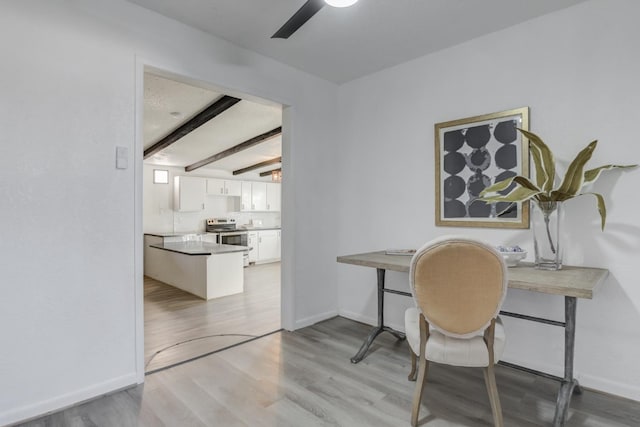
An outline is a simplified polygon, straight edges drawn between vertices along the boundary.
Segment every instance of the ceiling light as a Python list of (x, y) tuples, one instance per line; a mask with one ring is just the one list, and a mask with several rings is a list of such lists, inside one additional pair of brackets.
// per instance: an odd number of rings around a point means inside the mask
[(325, 3), (331, 6), (336, 7), (347, 7), (351, 6), (357, 2), (359, 0), (325, 0)]

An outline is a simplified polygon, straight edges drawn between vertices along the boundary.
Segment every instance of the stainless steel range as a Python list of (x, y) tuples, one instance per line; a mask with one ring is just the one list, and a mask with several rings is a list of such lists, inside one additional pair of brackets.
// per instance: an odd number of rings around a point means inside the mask
[(236, 231), (236, 223), (235, 219), (221, 218), (211, 218), (206, 220), (206, 232), (217, 233), (229, 231)]
[[(241, 230), (237, 229), (235, 219), (221, 218), (211, 218), (206, 220), (206, 229), (207, 233), (216, 233), (217, 235), (216, 242), (220, 244), (248, 246), (248, 232), (245, 230)], [(248, 264), (248, 251), (246, 251), (244, 255), (244, 263), (246, 267)]]

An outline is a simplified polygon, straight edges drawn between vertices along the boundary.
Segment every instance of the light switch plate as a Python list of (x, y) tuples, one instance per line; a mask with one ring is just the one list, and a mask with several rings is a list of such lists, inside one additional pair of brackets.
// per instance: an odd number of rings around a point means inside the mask
[(127, 169), (128, 167), (128, 147), (118, 146), (116, 148), (116, 169)]

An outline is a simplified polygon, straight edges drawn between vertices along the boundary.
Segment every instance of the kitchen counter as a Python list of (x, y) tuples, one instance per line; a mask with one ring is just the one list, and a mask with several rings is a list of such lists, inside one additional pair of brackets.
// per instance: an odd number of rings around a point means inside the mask
[(204, 231), (193, 231), (189, 232), (163, 232), (153, 233), (147, 232), (143, 234), (146, 235), (165, 238), (166, 237), (181, 237), (189, 235), (199, 235), (208, 234)]
[(249, 232), (254, 231), (273, 230), (279, 230), (282, 228), (278, 226), (274, 226), (272, 227), (254, 227), (250, 228), (246, 227), (240, 227), (239, 229), (245, 230)]
[(168, 242), (150, 245), (150, 247), (191, 256), (195, 255), (200, 256), (215, 255), (246, 251), (250, 248), (245, 246), (218, 244), (199, 241), (187, 241), (185, 242)]
[[(144, 264), (144, 275), (188, 292), (206, 300), (244, 292), (244, 273), (243, 262), (244, 254), (249, 248), (245, 246), (226, 245), (204, 240), (216, 234), (190, 233), (145, 233)], [(197, 234), (198, 239), (191, 239), (190, 234)]]

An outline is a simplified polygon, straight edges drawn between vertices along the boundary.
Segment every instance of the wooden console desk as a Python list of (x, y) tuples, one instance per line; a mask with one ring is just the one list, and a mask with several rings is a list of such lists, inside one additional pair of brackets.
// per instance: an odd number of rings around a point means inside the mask
[[(537, 270), (530, 264), (525, 263), (508, 269), (509, 288), (519, 289), (563, 296), (565, 300), (565, 322), (502, 311), (501, 315), (563, 327), (565, 331), (564, 375), (562, 378), (505, 362), (499, 362), (504, 365), (560, 381), (561, 385), (558, 394), (553, 426), (564, 426), (571, 398), (573, 392), (580, 393), (580, 387), (573, 375), (576, 312), (577, 298), (591, 299), (596, 288), (603, 283), (608, 275), (608, 270), (596, 268), (564, 266), (562, 270), (554, 271)], [(384, 325), (384, 293), (392, 293), (411, 297), (410, 293), (384, 288), (386, 270), (408, 273), (412, 256), (388, 255), (381, 251), (337, 257), (337, 262), (374, 268), (377, 272), (378, 323), (369, 334), (357, 354), (350, 361), (356, 364), (364, 358), (371, 344), (379, 334), (386, 331), (400, 339), (404, 339), (404, 334)]]

